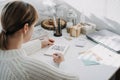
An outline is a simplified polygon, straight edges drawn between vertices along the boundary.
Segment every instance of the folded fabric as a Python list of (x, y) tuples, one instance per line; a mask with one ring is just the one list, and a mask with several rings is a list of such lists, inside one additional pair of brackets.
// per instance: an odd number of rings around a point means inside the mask
[(85, 66), (98, 65), (99, 65), (99, 63), (95, 61), (82, 58), (83, 59), (81, 59)]

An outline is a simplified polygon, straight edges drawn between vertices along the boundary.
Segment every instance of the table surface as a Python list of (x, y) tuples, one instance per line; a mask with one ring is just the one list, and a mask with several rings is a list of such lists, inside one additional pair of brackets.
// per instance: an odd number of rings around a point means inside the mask
[[(78, 58), (80, 54), (80, 52), (85, 51), (95, 46), (97, 44), (87, 39), (85, 35), (80, 35), (80, 36), (76, 38), (70, 37), (72, 40), (68, 40), (69, 36), (69, 35), (66, 31), (66, 30), (65, 28), (62, 32), (62, 35), (64, 36), (58, 37), (54, 37), (53, 35), (53, 31), (46, 31), (49, 33), (49, 37), (54, 39), (55, 41), (55, 43), (68, 44), (69, 46), (69, 47), (65, 54), (64, 53), (65, 61), (59, 65), (59, 69), (60, 69), (67, 72), (73, 73), (79, 75), (80, 79), (81, 80), (109, 80), (114, 74), (118, 69), (118, 68), (110, 66), (99, 64), (101, 65), (92, 65), (88, 66), (84, 65), (82, 61), (79, 59)], [(50, 63), (52, 65), (56, 66), (53, 61), (52, 59), (53, 58), (49, 56), (45, 56), (44, 53), (48, 48), (43, 48), (45, 49), (42, 49), (38, 52), (35, 54), (31, 55), (31, 56), (36, 58), (37, 59), (41, 59), (46, 62)], [(76, 41), (78, 41), (79, 40), (83, 40), (85, 41), (85, 45), (82, 47), (76, 47), (75, 45)]]

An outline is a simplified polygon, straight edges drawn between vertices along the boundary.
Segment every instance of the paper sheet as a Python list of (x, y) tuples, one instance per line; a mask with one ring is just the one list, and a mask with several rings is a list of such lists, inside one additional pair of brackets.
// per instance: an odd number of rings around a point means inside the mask
[(102, 64), (108, 65), (116, 67), (120, 67), (120, 55), (102, 46), (98, 44), (97, 46), (96, 44), (96, 46), (92, 48), (87, 51), (86, 51), (78, 57), (80, 58), (78, 59), (84, 59), (96, 62)]
[(59, 44), (55, 44), (49, 47), (49, 48), (45, 53), (45, 55), (52, 55), (54, 53), (60, 53), (65, 54), (65, 53), (67, 50), (69, 46), (70, 45)]

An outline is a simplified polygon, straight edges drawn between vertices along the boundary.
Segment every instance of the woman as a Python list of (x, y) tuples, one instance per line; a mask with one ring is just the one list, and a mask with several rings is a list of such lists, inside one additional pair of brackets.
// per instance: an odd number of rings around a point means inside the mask
[[(1, 17), (2, 31), (0, 35), (0, 80), (78, 80), (78, 78), (69, 74), (64, 73), (60, 71), (54, 67), (48, 64), (41, 61), (36, 60), (27, 56), (25, 51), (22, 47), (21, 49), (22, 44), (28, 42), (30, 39), (33, 32), (34, 26), (37, 20), (37, 13), (34, 7), (31, 5), (27, 3), (20, 1), (13, 1), (15, 2), (10, 2), (7, 4), (5, 6), (2, 11)], [(40, 49), (41, 46), (42, 48), (47, 46), (53, 44), (54, 40), (50, 39), (49, 39), (45, 41), (35, 40), (34, 43), (41, 43), (39, 44), (34, 45), (34, 48)], [(59, 63), (64, 60), (63, 59), (61, 55), (57, 56), (59, 55), (54, 54), (53, 59), (56, 63)], [(32, 44), (31, 46), (33, 46)]]

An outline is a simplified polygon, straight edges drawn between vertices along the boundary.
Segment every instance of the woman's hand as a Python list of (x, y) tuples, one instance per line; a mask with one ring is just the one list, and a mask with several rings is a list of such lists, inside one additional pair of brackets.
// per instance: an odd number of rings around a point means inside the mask
[(64, 61), (64, 56), (60, 53), (54, 53), (53, 56), (53, 60), (54, 62), (59, 64), (60, 63), (63, 61)]
[(42, 48), (46, 47), (50, 45), (53, 45), (54, 41), (53, 39), (46, 39), (41, 42)]

